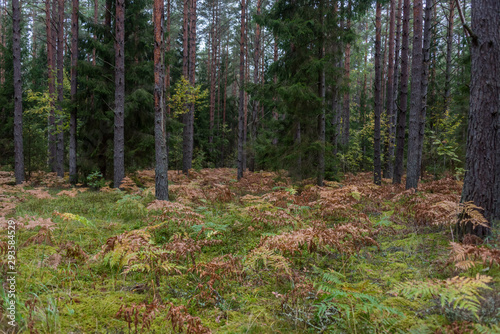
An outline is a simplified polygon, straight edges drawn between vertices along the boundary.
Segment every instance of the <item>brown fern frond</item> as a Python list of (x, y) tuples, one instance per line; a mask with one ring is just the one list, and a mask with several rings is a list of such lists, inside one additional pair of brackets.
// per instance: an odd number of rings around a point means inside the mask
[(483, 264), (493, 265), (495, 263), (500, 266), (500, 249), (491, 249), (486, 247), (478, 246), (467, 244), (463, 244), (451, 242), (451, 250), (449, 260), (450, 264), (452, 261), (458, 269), (466, 270), (474, 266), (475, 266), (475, 261), (482, 260)]

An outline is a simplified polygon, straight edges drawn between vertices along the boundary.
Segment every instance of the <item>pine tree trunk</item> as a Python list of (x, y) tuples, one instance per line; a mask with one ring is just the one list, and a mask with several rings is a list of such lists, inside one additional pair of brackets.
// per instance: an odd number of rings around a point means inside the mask
[(389, 54), (387, 78), (387, 104), (388, 136), (387, 141), (388, 145), (387, 149), (387, 153), (385, 161), (384, 176), (386, 178), (392, 178), (393, 174), (393, 160), (394, 154), (395, 132), (395, 113), (394, 106), (394, 79), (395, 57), (394, 51), (395, 19), (395, 0), (390, 0), (390, 13), (388, 50)]
[(423, 149), (425, 126), (427, 107), (427, 95), (429, 79), (429, 72), (431, 49), (433, 14), (433, 6), (434, 8), (433, 0), (426, 0), (424, 34), (423, 46), (422, 83), (421, 93), (422, 95), (421, 109), (419, 117), (419, 125), (418, 148), (418, 161), (417, 165), (418, 169), (417, 174), (419, 177), (421, 174)]
[(398, 110), (397, 123), (397, 137), (395, 162), (393, 180), (393, 184), (401, 184), (403, 172), (405, 137), (406, 120), (408, 89), (408, 73), (409, 51), (409, 25), (411, 13), (410, 12), (410, 0), (404, 0), (403, 13), (402, 41), (401, 54), (401, 69), (400, 92), (400, 105)]
[(114, 129), (114, 187), (119, 188), (125, 175), (124, 166), (124, 111), (125, 89), (125, 48), (124, 38), (125, 36), (125, 0), (116, 0), (116, 15), (115, 52), (115, 106)]
[(380, 121), (382, 108), (381, 75), (381, 5), (380, 1), (377, 1), (376, 8), (376, 29), (375, 52), (375, 79), (374, 100), (375, 104), (374, 121), (375, 121), (374, 128), (374, 184), (381, 185), (381, 154), (380, 149), (381, 145), (380, 142), (381, 138)]
[(448, 18), (447, 39), (446, 57), (445, 78), (444, 94), (445, 98), (444, 103), (444, 109), (445, 113), (448, 109), (451, 98), (451, 68), (452, 58), (453, 38), (454, 20), (454, 16), (455, 0), (449, 0), (449, 14)]
[(413, 38), (411, 79), (411, 87), (409, 128), (408, 151), (407, 170), (406, 189), (417, 188), (419, 179), (419, 155), (418, 151), (419, 147), (419, 128), (422, 98), (422, 78), (423, 66), (422, 43), (422, 0), (415, 0), (413, 10)]
[[(473, 34), (471, 38), (471, 72), (470, 103), (466, 160), (466, 171), (461, 201), (466, 202), (471, 201), (476, 205), (484, 209), (483, 214), (489, 221), (491, 226), (500, 220), (500, 99), (500, 41), (500, 2), (496, 0), (472, 0), (471, 29)], [(471, 233), (483, 237), (490, 233), (490, 229), (480, 226), (473, 229), (469, 224), (465, 229), (464, 233)]]
[(239, 96), (239, 102), (238, 125), (238, 143), (237, 166), (238, 167), (237, 174), (237, 179), (239, 180), (243, 177), (244, 167), (244, 154), (245, 156), (244, 147), (244, 93), (245, 67), (245, 49), (244, 45), (245, 37), (245, 0), (241, 0), (241, 16), (240, 39), (240, 54), (239, 75), (240, 79)]
[[(257, 136), (258, 120), (258, 111), (259, 105), (258, 101), (254, 98), (252, 109), (251, 132), (251, 150), (252, 152), (249, 161), (249, 170), (254, 172), (255, 168), (255, 145)], [(254, 63), (253, 82), (256, 87), (259, 83), (259, 71), (260, 49), (260, 24), (256, 23), (255, 31), (254, 50)], [(261, 15), (261, 10), (262, 0), (257, 1), (256, 15)]]
[(71, 49), (71, 99), (73, 104), (70, 117), (69, 140), (69, 166), (70, 182), (75, 185), (78, 181), (77, 168), (77, 106), (76, 102), (77, 84), (77, 71), (78, 49), (78, 34), (79, 24), (78, 20), (79, 4), (79, 0), (73, 0), (72, 9), (72, 28)]
[(64, 72), (63, 73), (64, 58), (64, 0), (58, 0), (58, 11), (57, 34), (57, 99), (58, 103), (57, 110), (57, 124), (56, 155), (56, 172), (59, 177), (64, 177), (64, 131), (63, 127), (64, 119), (62, 104), (64, 100), (63, 91), (63, 84)]
[(155, 159), (156, 163), (155, 176), (155, 197), (159, 200), (168, 200), (168, 161), (166, 141), (164, 90), (164, 43), (163, 39), (164, 31), (163, 27), (164, 17), (164, 5), (163, 0), (155, 0), (153, 12), (154, 18), (154, 82), (155, 80), (154, 93), (155, 123)]
[[(326, 101), (325, 99), (326, 91), (325, 74), (324, 65), (322, 65), (319, 70), (318, 91), (318, 95), (321, 101), (321, 111), (318, 118), (318, 138), (320, 145), (320, 151), (318, 155), (318, 166), (317, 185), (321, 187), (324, 185), (325, 163), (325, 153), (326, 135), (325, 131), (326, 127)], [(321, 61), (323, 60), (325, 53), (323, 30), (321, 32), (319, 47), (319, 55), (318, 59)], [(320, 0), (320, 20), (321, 28), (323, 28), (323, 15), (324, 7), (323, 0)]]
[(46, 0), (45, 4), (46, 18), (47, 49), (48, 86), (50, 101), (50, 109), (48, 119), (48, 165), (50, 170), (54, 173), (56, 166), (56, 149), (55, 126), (55, 111), (54, 107), (55, 95), (55, 55), (56, 35), (53, 16), (56, 14), (52, 5), (55, 3), (55, 0)]
[[(349, 141), (350, 121), (350, 69), (351, 51), (351, 47), (350, 43), (347, 43), (345, 49), (344, 75), (344, 79), (347, 85), (347, 88), (343, 96), (342, 125), (342, 139), (341, 137), (342, 145), (346, 151), (348, 148)], [(350, 30), (351, 24), (350, 19), (348, 18), (346, 28)], [(351, 4), (349, 0), (348, 10), (350, 13)]]
[(21, 184), (24, 180), (24, 163), (23, 140), (23, 117), (22, 94), (21, 67), (21, 9), (19, 0), (12, 0), (12, 10), (13, 42), (13, 53), (14, 105), (14, 129), (15, 173), (16, 184)]

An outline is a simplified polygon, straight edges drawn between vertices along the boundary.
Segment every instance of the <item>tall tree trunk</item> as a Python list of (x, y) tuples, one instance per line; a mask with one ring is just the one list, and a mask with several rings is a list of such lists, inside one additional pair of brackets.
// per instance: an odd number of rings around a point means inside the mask
[(119, 188), (125, 175), (124, 164), (124, 111), (125, 89), (125, 43), (124, 39), (125, 35), (125, 0), (116, 0), (116, 15), (115, 52), (115, 106), (114, 129), (114, 187)]
[(421, 109), (419, 117), (419, 125), (418, 148), (418, 161), (417, 165), (418, 169), (417, 174), (419, 177), (421, 174), (423, 149), (427, 104), (427, 95), (429, 79), (429, 71), (431, 51), (432, 30), (433, 16), (433, 6), (434, 8), (433, 0), (426, 0), (424, 33), (423, 48), (422, 80), (421, 96), (422, 100)]
[(48, 119), (48, 163), (49, 169), (53, 172), (55, 171), (56, 163), (55, 117), (54, 101), (55, 101), (55, 59), (56, 31), (53, 17), (55, 13), (53, 6), (55, 0), (46, 0), (45, 4), (46, 20), (47, 48), (47, 57), (48, 79), (48, 87), (50, 102), (50, 109)]
[(21, 16), (21, 9), (19, 0), (12, 0), (12, 10), (13, 42), (13, 53), (14, 105), (14, 129), (15, 173), (16, 184), (21, 184), (24, 180), (24, 163), (23, 140), (23, 117), (22, 94), (21, 67)]
[(163, 39), (164, 31), (163, 27), (164, 17), (164, 5), (163, 0), (155, 0), (153, 12), (154, 18), (154, 82), (155, 80), (154, 93), (155, 123), (155, 159), (156, 163), (155, 176), (155, 197), (159, 200), (168, 200), (168, 161), (166, 141), (164, 90), (164, 43)]
[(406, 189), (417, 188), (419, 179), (419, 155), (418, 151), (419, 147), (419, 126), (422, 104), (422, 78), (423, 66), (422, 43), (422, 30), (423, 26), (422, 17), (422, 0), (415, 0), (413, 10), (413, 37), (412, 60), (412, 66), (411, 73), (412, 77), (411, 84), (411, 98), (410, 109), (409, 128), (408, 151), (407, 170)]
[(408, 72), (409, 50), (409, 25), (411, 13), (410, 12), (410, 0), (404, 0), (403, 15), (402, 40), (401, 57), (401, 69), (400, 92), (400, 106), (398, 110), (397, 123), (397, 141), (396, 148), (397, 146), (395, 161), (393, 180), (393, 184), (400, 184), (402, 179), (403, 171), (405, 136), (407, 106), (408, 88)]
[(71, 94), (72, 106), (70, 118), (69, 151), (69, 167), (70, 181), (72, 184), (76, 184), (78, 180), (77, 169), (77, 106), (76, 102), (77, 86), (77, 71), (78, 49), (78, 36), (79, 24), (78, 20), (79, 4), (79, 0), (73, 0), (72, 13), (72, 28), (71, 51)]
[(243, 177), (244, 167), (244, 158), (245, 154), (244, 147), (244, 93), (245, 67), (245, 49), (244, 45), (245, 37), (245, 0), (241, 0), (241, 16), (240, 39), (240, 54), (239, 75), (240, 79), (239, 96), (239, 102), (238, 125), (238, 143), (237, 166), (238, 167), (237, 174), (237, 179), (239, 180)]
[(452, 58), (453, 38), (454, 20), (454, 16), (455, 0), (450, 0), (449, 3), (448, 28), (447, 29), (447, 38), (446, 59), (445, 76), (444, 97), (445, 95), (444, 106), (444, 111), (448, 110), (451, 97), (451, 68)]
[[(489, 221), (491, 226), (500, 220), (500, 80), (500, 28), (500, 2), (496, 0), (472, 0), (471, 28), (472, 32), (471, 51), (471, 72), (470, 103), (466, 160), (466, 171), (461, 201), (466, 202), (471, 201), (476, 205), (484, 209), (483, 214)], [(465, 229), (464, 233), (471, 233), (483, 237), (490, 233), (490, 229), (480, 226), (473, 228), (469, 224)]]
[[(167, 11), (166, 16), (167, 14), (166, 23), (166, 51), (167, 55), (170, 55), (171, 47), (171, 0), (167, 0)], [(166, 106), (166, 113), (169, 118), (171, 113), (170, 107), (170, 103), (169, 105), (168, 101), (170, 98), (170, 56), (166, 62), (165, 84), (166, 100), (165, 98)], [(167, 140), (169, 136), (167, 133)], [(168, 152), (168, 145), (167, 150)]]
[[(347, 87), (343, 97), (342, 125), (342, 145), (347, 152), (349, 141), (350, 119), (350, 87), (351, 89), (350, 80), (350, 67), (351, 51), (351, 47), (350, 43), (347, 43), (345, 49), (344, 75), (344, 79), (346, 83)], [(351, 28), (351, 22), (350, 18), (351, 10), (351, 1), (349, 0), (348, 5), (348, 15), (347, 23), (345, 28), (348, 30)]]
[(215, 3), (212, 1), (211, 6), (212, 16), (210, 24), (210, 28), (209, 41), (207, 48), (208, 58), (208, 72), (210, 91), (209, 118), (209, 135), (208, 142), (210, 147), (210, 151), (212, 151), (213, 137), (214, 130), (215, 110), (215, 73), (216, 75), (215, 60), (216, 47), (215, 36)]
[[(317, 185), (321, 187), (324, 185), (325, 163), (325, 153), (326, 135), (325, 131), (326, 127), (326, 104), (325, 97), (326, 93), (325, 74), (324, 65), (322, 64), (319, 70), (318, 91), (318, 95), (321, 101), (321, 111), (318, 118), (318, 139), (320, 143), (320, 151), (318, 155), (318, 164)], [(321, 0), (319, 5), (320, 9), (320, 14), (321, 34), (319, 40), (319, 55), (318, 59), (322, 62), (325, 54), (323, 27), (323, 15), (324, 7), (323, 0)]]
[(387, 135), (388, 133), (387, 143), (388, 143), (386, 159), (385, 158), (384, 178), (392, 178), (393, 174), (393, 160), (394, 154), (395, 132), (395, 113), (394, 106), (394, 79), (395, 57), (394, 51), (395, 19), (395, 0), (390, 0), (390, 9), (389, 32), (388, 50), (389, 54), (387, 78), (387, 118), (388, 122), (387, 126), (388, 130)]
[[(252, 109), (251, 132), (251, 155), (249, 161), (249, 170), (253, 172), (255, 169), (255, 145), (257, 136), (258, 120), (258, 111), (259, 105), (258, 101), (254, 98)], [(259, 83), (259, 71), (260, 49), (260, 43), (261, 35), (260, 26), (257, 22), (255, 28), (254, 51), (254, 63), (253, 82), (256, 87)], [(257, 16), (261, 14), (261, 10), (262, 0), (258, 0), (256, 10)]]
[(381, 141), (380, 121), (382, 108), (381, 75), (381, 6), (382, 8), (380, 1), (377, 1), (376, 8), (376, 29), (375, 52), (375, 78), (374, 101), (375, 102), (374, 119), (374, 184), (381, 185), (381, 157), (380, 146), (381, 148), (380, 139)]
[(64, 122), (64, 117), (62, 105), (64, 98), (63, 92), (64, 64), (64, 0), (58, 0), (58, 11), (57, 34), (57, 98), (58, 102), (57, 123), (56, 155), (56, 172), (59, 177), (64, 177), (64, 130), (63, 126)]

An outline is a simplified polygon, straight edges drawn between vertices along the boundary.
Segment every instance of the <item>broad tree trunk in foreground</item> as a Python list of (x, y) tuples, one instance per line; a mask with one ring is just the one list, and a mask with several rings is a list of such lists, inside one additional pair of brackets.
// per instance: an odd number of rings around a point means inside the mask
[[(462, 202), (472, 201), (476, 205), (483, 208), (485, 218), (489, 220), (491, 224), (500, 220), (500, 66), (500, 14), (500, 2), (496, 0), (472, 0), (472, 24), (471, 29), (474, 35), (471, 39), (471, 46), (472, 74), (470, 92), (470, 104), (466, 160), (466, 171), (462, 196)], [(489, 233), (489, 228), (466, 226), (465, 233), (473, 233), (482, 237)]]
[(411, 89), (410, 116), (409, 121), (409, 130), (408, 151), (407, 170), (406, 189), (417, 188), (419, 179), (419, 122), (422, 105), (422, 89), (421, 85), (422, 81), (423, 62), (422, 49), (422, 31), (423, 27), (422, 20), (422, 0), (415, 0), (413, 11), (414, 15), (413, 20), (413, 38), (412, 65), (411, 76), (412, 74)]
[(78, 22), (79, 0), (73, 0), (72, 17), (72, 24), (71, 29), (72, 33), (71, 44), (71, 99), (73, 104), (70, 117), (69, 152), (69, 169), (70, 181), (73, 185), (77, 183), (77, 137), (76, 139), (77, 131), (77, 108), (76, 104), (77, 82), (77, 71), (78, 49), (78, 29), (79, 25)]
[(374, 131), (374, 184), (381, 185), (381, 162), (380, 141), (381, 137), (380, 130), (380, 120), (382, 107), (381, 80), (381, 3), (377, 0), (376, 9), (376, 30), (375, 53), (375, 79), (374, 100), (375, 104)]
[(166, 142), (165, 113), (164, 110), (165, 106), (164, 99), (164, 43), (163, 39), (164, 31), (163, 27), (164, 15), (164, 7), (163, 0), (155, 0), (153, 12), (154, 18), (154, 81), (155, 79), (154, 94), (155, 122), (155, 158), (156, 162), (155, 177), (155, 195), (158, 200), (168, 200), (168, 160)]
[(125, 175), (124, 170), (124, 110), (125, 88), (125, 65), (124, 61), (125, 53), (124, 44), (125, 28), (124, 24), (125, 18), (125, 0), (116, 0), (116, 23), (115, 46), (115, 107), (114, 130), (114, 187), (118, 189)]
[(21, 30), (20, 26), (21, 18), (21, 10), (19, 0), (12, 0), (13, 38), (13, 66), (14, 74), (13, 72), (14, 84), (14, 134), (15, 166), (15, 174), (16, 184), (21, 184), (24, 180), (24, 164), (23, 141), (23, 133), (22, 116), (23, 118), (22, 95), (21, 68), (21, 52), (20, 48), (21, 38)]

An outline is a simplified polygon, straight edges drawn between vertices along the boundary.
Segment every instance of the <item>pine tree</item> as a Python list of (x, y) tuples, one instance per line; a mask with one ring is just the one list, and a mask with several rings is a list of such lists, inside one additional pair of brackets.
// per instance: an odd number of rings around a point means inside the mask
[(14, 80), (13, 84), (14, 86), (14, 140), (15, 162), (15, 174), (16, 184), (21, 184), (24, 180), (24, 163), (23, 140), (23, 115), (22, 92), (21, 69), (21, 9), (19, 0), (12, 0), (13, 45), (13, 66), (14, 72), (13, 76)]

